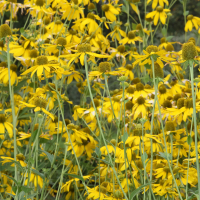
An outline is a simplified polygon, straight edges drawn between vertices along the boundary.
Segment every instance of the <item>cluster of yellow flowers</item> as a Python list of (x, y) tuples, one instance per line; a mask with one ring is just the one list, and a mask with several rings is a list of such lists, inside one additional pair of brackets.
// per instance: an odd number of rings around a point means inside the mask
[[(200, 18), (186, 14), (186, 1), (182, 1), (185, 21), (185, 43), (171, 42), (167, 34), (167, 30), (172, 14), (170, 9), (177, 0), (115, 0), (106, 2), (97, 0), (25, 0), (23, 4), (17, 3), (17, 0), (1, 0), (0, 5), (1, 24), (0, 29), (0, 169), (0, 199), (49, 199), (105, 199), (116, 200), (123, 199), (127, 200), (136, 199), (197, 199), (200, 194), (200, 170), (199, 166), (200, 140), (200, 121), (198, 117), (200, 112), (200, 80), (194, 73), (194, 67), (198, 68), (200, 48), (195, 38), (187, 38), (187, 32), (193, 29), (200, 35)], [(19, 29), (14, 28), (17, 21), (17, 14), (26, 10), (27, 22)], [(76, 88), (80, 98), (79, 105), (75, 105), (68, 93), (71, 87)], [(155, 45), (154, 40), (160, 25), (163, 35), (159, 45)], [(7, 10), (10, 14), (10, 19), (4, 22), (4, 15)], [(145, 11), (145, 18), (142, 22), (140, 14), (142, 7)], [(120, 16), (125, 16), (127, 22), (120, 22)], [(111, 90), (113, 82), (114, 79), (115, 89)], [(190, 75), (184, 73), (189, 69)], [(171, 71), (165, 71), (166, 66)]]

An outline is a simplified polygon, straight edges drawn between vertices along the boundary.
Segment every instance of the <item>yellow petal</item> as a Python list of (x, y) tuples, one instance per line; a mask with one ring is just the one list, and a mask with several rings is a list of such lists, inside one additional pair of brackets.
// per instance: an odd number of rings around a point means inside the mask
[(5, 133), (5, 128), (3, 123), (0, 123), (0, 134), (4, 133), (3, 134)]

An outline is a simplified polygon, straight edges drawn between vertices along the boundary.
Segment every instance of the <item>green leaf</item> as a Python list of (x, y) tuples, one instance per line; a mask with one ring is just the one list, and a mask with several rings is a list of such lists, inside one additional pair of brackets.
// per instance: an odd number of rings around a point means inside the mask
[(23, 33), (24, 32), (24, 28), (22, 28), (24, 27), (20, 28), (20, 33)]
[(96, 146), (95, 151), (96, 155), (100, 158), (101, 156), (101, 152), (99, 148), (97, 147)]
[(122, 7), (122, 11), (126, 13), (127, 13), (127, 10), (125, 6), (123, 4)]
[(164, 152), (163, 154), (163, 152), (159, 152), (159, 156), (165, 159), (166, 160), (167, 160), (167, 156), (168, 154), (168, 158), (171, 160), (172, 159), (172, 155), (168, 153)]
[(79, 176), (80, 175), (66, 173), (66, 175), (76, 178), (77, 178), (82, 181), (84, 182), (85, 180), (84, 181), (83, 177)]
[(147, 153), (145, 151), (144, 154), (142, 154), (141, 158), (142, 160), (144, 164), (145, 162), (148, 157)]
[(8, 56), (0, 55), (0, 59), (2, 62), (6, 61), (7, 57)]
[(7, 194), (14, 198), (15, 200), (15, 195), (14, 195), (10, 193), (5, 193)]
[(30, 188), (26, 186), (21, 186), (21, 191), (25, 191), (23, 192), (28, 193), (34, 190), (34, 188)]
[(151, 69), (151, 65), (147, 63), (144, 65), (146, 69)]
[(132, 30), (135, 30), (137, 25), (138, 24), (132, 23)]
[(44, 150), (39, 150), (42, 152), (46, 154), (51, 164), (53, 163), (54, 156), (46, 151)]
[(192, 145), (191, 144), (193, 140), (190, 134), (187, 138), (187, 141), (188, 145)]
[(29, 128), (27, 124), (26, 123), (24, 127), (25, 133), (27, 133)]
[(183, 13), (184, 16), (187, 16), (189, 13), (189, 11), (185, 11), (187, 12)]
[(124, 135), (122, 137), (123, 142), (125, 143), (128, 138), (128, 133), (125, 131)]
[(165, 40), (169, 41), (175, 36), (169, 36), (165, 38), (167, 39)]
[(111, 166), (113, 166), (112, 163), (111, 163), (104, 159), (105, 160), (99, 159), (102, 161)]
[(156, 54), (154, 54), (152, 55), (151, 56), (154, 61), (157, 61), (157, 58), (160, 57)]
[[(30, 199), (38, 194), (36, 193), (34, 193), (30, 195), (29, 194), (27, 198), (29, 199), (30, 197)], [(27, 200), (26, 198), (25, 200)]]
[(38, 171), (34, 169), (32, 169), (32, 172), (37, 175), (38, 175), (42, 178), (44, 178), (44, 174), (43, 174)]
[(130, 200), (134, 198), (140, 191), (141, 189), (151, 184), (152, 183), (149, 183), (145, 184), (139, 187), (130, 194)]
[(35, 141), (38, 130), (38, 129), (34, 131), (33, 132), (31, 135), (31, 139), (30, 137), (31, 141)]
[[(15, 194), (16, 194), (18, 187), (19, 186), (12, 186), (12, 189)], [(18, 192), (21, 192), (19, 189)]]
[(199, 65), (199, 61), (195, 60), (194, 61), (195, 64)]
[(17, 118), (20, 119), (29, 119), (29, 117), (34, 117), (35, 115), (36, 114), (28, 113), (30, 114), (21, 115)]
[(22, 80), (22, 81), (18, 83), (18, 85), (14, 87), (14, 92), (17, 93), (25, 84), (27, 80), (28, 79), (26, 79)]
[(149, 75), (147, 74), (141, 78), (145, 83), (149, 82)]

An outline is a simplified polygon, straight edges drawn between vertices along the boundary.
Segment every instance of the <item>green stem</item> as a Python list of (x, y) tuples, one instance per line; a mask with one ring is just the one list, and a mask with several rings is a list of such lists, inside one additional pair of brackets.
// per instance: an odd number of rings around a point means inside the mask
[(197, 173), (198, 177), (198, 192), (200, 198), (200, 176), (199, 161), (198, 146), (198, 140), (197, 136), (198, 138), (197, 125), (196, 110), (196, 94), (194, 92), (194, 75), (193, 66), (193, 62), (192, 60), (192, 65), (190, 62), (190, 67), (191, 81), (192, 91), (193, 107), (194, 124), (195, 140), (195, 144), (196, 160)]
[[(12, 111), (13, 127), (14, 143), (14, 159), (16, 163), (17, 161), (16, 157), (17, 155), (17, 146), (16, 129), (16, 120), (15, 111), (14, 98), (14, 94), (13, 87), (11, 85), (10, 66), (11, 64), (10, 60), (10, 56), (9, 51), (10, 51), (9, 46), (9, 39), (11, 39), (7, 37), (6, 39), (8, 40), (7, 45), (7, 56), (8, 68), (9, 84), (9, 88), (10, 100)], [(18, 181), (18, 177), (17, 173), (18, 173), (17, 169), (17, 165), (15, 163), (15, 180)], [(17, 199), (17, 198), (18, 197), (14, 198)], [(17, 197), (17, 194), (16, 195)]]
[[(183, 3), (183, 8), (184, 22), (186, 26), (186, 8), (187, 0), (184, 0)], [(185, 30), (185, 43), (187, 40), (187, 33)]]
[[(126, 153), (125, 140), (123, 142), (124, 153), (125, 165), (125, 167), (126, 179), (128, 191), (128, 195), (130, 198), (130, 194), (128, 180), (127, 165), (127, 159), (128, 161)], [(125, 91), (125, 87), (124, 82), (126, 81), (122, 81), (122, 90), (123, 88), (122, 100), (124, 103), (124, 110), (123, 108), (124, 112), (124, 117), (123, 115), (124, 121), (124, 136), (126, 134), (125, 131), (126, 133), (125, 126), (125, 94), (124, 96)], [(123, 138), (122, 134), (121, 137)]]

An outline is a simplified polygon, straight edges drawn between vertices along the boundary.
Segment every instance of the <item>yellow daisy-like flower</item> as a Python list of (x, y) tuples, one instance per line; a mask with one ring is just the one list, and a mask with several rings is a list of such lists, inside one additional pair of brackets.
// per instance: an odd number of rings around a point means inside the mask
[(46, 28), (47, 27), (43, 27), (36, 32), (38, 32), (38, 36), (37, 34), (36, 38), (39, 42), (40, 41), (46, 40), (48, 38), (52, 38), (51, 30)]
[(21, 75), (25, 75), (31, 72), (31, 78), (37, 71), (37, 75), (40, 79), (43, 74), (43, 70), (45, 74), (50, 74), (52, 70), (53, 71), (57, 71), (55, 70), (60, 69), (59, 64), (49, 64), (48, 61), (48, 57), (46, 56), (41, 56), (37, 57), (36, 61), (36, 65), (30, 68), (21, 74)]
[(63, 12), (62, 17), (62, 19), (66, 19), (67, 18), (68, 20), (75, 19), (73, 20), (78, 20), (81, 18), (79, 17), (84, 18), (84, 8), (81, 7), (81, 5), (82, 1), (78, 0), (73, 0), (72, 3), (68, 3), (67, 1), (61, 1), (61, 2), (60, 6), (61, 4), (62, 9), (59, 10), (62, 12)]
[(114, 21), (116, 21), (116, 15), (119, 15), (120, 12), (115, 7), (110, 4), (106, 4), (102, 5), (102, 11), (106, 12), (105, 13), (106, 18), (113, 22)]
[(148, 0), (147, 3), (148, 4), (152, 1), (153, 1), (152, 4), (152, 8), (155, 9), (158, 4), (158, 2), (160, 6), (164, 7), (164, 2), (168, 7), (169, 3), (168, 0)]
[(0, 114), (0, 138), (3, 139), (4, 139), (5, 130), (7, 130), (8, 133), (10, 138), (14, 137), (13, 136), (13, 125), (9, 122), (7, 122), (6, 115), (4, 114)]
[(163, 66), (162, 60), (163, 61), (168, 63), (170, 61), (174, 61), (174, 59), (166, 56), (163, 54), (167, 54), (166, 53), (164, 50), (160, 50), (160, 52), (157, 46), (156, 46), (151, 45), (147, 47), (145, 51), (144, 49), (143, 51), (145, 55), (134, 55), (132, 56), (136, 59), (133, 63), (133, 66), (138, 65), (136, 64), (143, 65), (144, 65), (148, 63), (150, 66), (152, 62), (151, 61), (150, 56), (155, 55), (157, 55), (158, 56), (156, 61), (158, 65)]
[(114, 30), (107, 35), (106, 38), (109, 36), (113, 37), (112, 38), (112, 41), (114, 41), (115, 37), (119, 42), (121, 40), (121, 36), (126, 37), (126, 33), (122, 30), (121, 30), (119, 25), (118, 25), (114, 27)]
[(187, 23), (185, 25), (185, 30), (186, 32), (191, 31), (192, 31), (193, 27), (195, 27), (197, 31), (200, 25), (200, 18), (198, 17), (196, 17), (192, 15), (188, 15), (187, 18)]
[[(23, 161), (25, 160), (25, 156), (24, 155), (20, 153), (21, 154), (17, 154), (16, 156), (16, 159), (20, 164), (22, 167), (26, 167), (28, 165)], [(1, 156), (2, 160), (3, 158), (2, 164), (8, 163), (9, 162), (13, 162), (14, 160), (15, 159), (11, 157), (7, 157)], [(14, 166), (16, 164), (14, 163), (10, 166)]]
[(123, 75), (127, 77), (132, 81), (134, 78), (134, 74), (132, 70), (133, 70), (133, 65), (129, 64), (128, 64), (124, 67), (120, 67), (117, 69), (121, 71), (118, 72), (125, 74)]
[(141, 113), (142, 117), (142, 118), (147, 119), (147, 113), (148, 115), (147, 107), (149, 107), (152, 105), (148, 103), (147, 104), (145, 97), (144, 99), (141, 95), (134, 103), (135, 103), (132, 109), (132, 112), (134, 116), (134, 120), (136, 120), (139, 116)]
[(99, 17), (98, 16), (91, 12), (87, 14), (87, 18), (82, 18), (76, 21), (75, 25), (73, 26), (72, 27), (72, 28), (77, 29), (77, 28), (81, 30), (81, 31), (85, 31), (85, 29), (88, 29), (88, 33), (91, 34), (95, 33), (93, 32), (97, 33), (101, 33), (101, 29), (95, 20), (97, 19), (98, 21)]
[[(35, 17), (37, 14), (39, 19), (41, 18), (41, 14), (43, 16), (45, 14), (53, 15), (54, 13), (54, 12), (51, 7), (46, 8), (46, 1), (38, 0), (34, 0), (34, 4), (30, 5), (28, 2), (27, 5), (29, 4), (30, 8), (31, 7), (29, 11), (31, 14), (32, 15)], [(47, 4), (48, 6), (48, 1)]]
[(151, 18), (153, 19), (154, 17), (154, 25), (157, 25), (158, 23), (159, 18), (160, 20), (161, 21), (163, 25), (164, 23), (165, 25), (167, 16), (166, 12), (170, 12), (170, 9), (163, 9), (163, 8), (162, 6), (158, 6), (155, 11), (153, 11), (147, 14), (146, 17), (147, 18)]
[(81, 41), (81, 39), (79, 38), (77, 33), (76, 30), (70, 29), (66, 35), (65, 34), (66, 38), (67, 44), (74, 43), (79, 44)]
[(36, 174), (32, 171), (31, 174), (26, 173), (26, 176), (25, 185), (27, 185), (29, 180), (28, 181), (28, 176), (30, 176), (30, 182), (33, 182), (36, 189), (37, 188), (39, 184), (40, 188), (44, 187), (43, 186), (43, 178), (40, 176)]
[[(92, 47), (90, 46), (92, 45), (85, 43), (87, 44), (82, 44), (78, 45), (77, 50), (73, 50), (77, 53), (74, 54), (64, 55), (59, 56), (62, 58), (70, 58), (69, 63), (68, 61), (68, 66), (70, 66), (70, 64), (78, 58), (80, 59), (80, 62), (83, 66), (84, 64), (84, 59), (85, 55), (88, 55), (92, 57), (104, 58), (108, 58), (111, 56), (99, 54), (91, 52), (93, 50), (97, 50), (96, 48)], [(93, 61), (95, 62), (94, 59)]]
[[(18, 84), (18, 79), (16, 71), (17, 73), (17, 66), (15, 64), (11, 64), (10, 67), (10, 75), (11, 85), (15, 84), (14, 83)], [(0, 72), (0, 83), (1, 81), (4, 85), (8, 85), (9, 83), (9, 79), (8, 68), (6, 68), (1, 71)]]
[(136, 40), (137, 41), (143, 42), (142, 38), (138, 36), (135, 35), (135, 32), (137, 31), (129, 31), (127, 35), (124, 39), (120, 40), (120, 43), (124, 45), (124, 44), (128, 43), (129, 44), (135, 44)]
[(20, 103), (27, 107), (35, 107), (34, 111), (36, 112), (41, 111), (50, 117), (54, 120), (54, 115), (47, 111), (46, 108), (48, 104), (48, 100), (44, 99), (45, 98), (35, 97), (33, 100), (32, 98), (33, 104), (27, 103), (20, 101)]
[(64, 25), (60, 19), (58, 18), (56, 19), (54, 20), (56, 21), (54, 21), (47, 26), (46, 27), (46, 28), (51, 30), (51, 33), (55, 35), (56, 34), (61, 34), (65, 32), (65, 27), (63, 27)]

